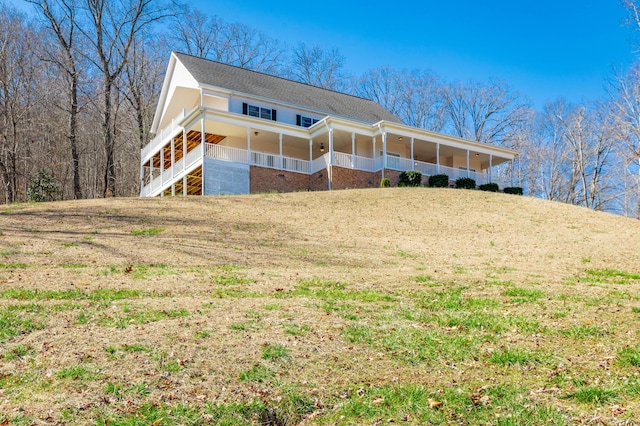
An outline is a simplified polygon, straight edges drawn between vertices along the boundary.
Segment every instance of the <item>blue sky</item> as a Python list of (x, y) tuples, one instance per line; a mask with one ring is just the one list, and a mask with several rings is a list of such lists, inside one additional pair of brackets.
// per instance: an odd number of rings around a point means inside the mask
[(445, 80), (486, 80), (492, 77), (504, 80), (514, 89), (529, 97), (537, 107), (560, 96), (576, 102), (604, 96), (606, 80), (614, 68), (625, 69), (633, 59), (632, 30), (622, 25), (626, 13), (617, 0), (604, 0), (470, 1), (456, 0), (412, 2), (361, 2), (329, 0), (313, 3), (285, 0), (270, 2), (249, 0), (237, 1), (233, 0), (215, 1), (195, 0), (193, 6), (231, 22), (240, 22), (257, 28), (282, 41), (292, 44), (302, 41), (328, 48), (336, 47), (346, 56), (346, 68), (357, 75), (372, 67), (388, 65), (400, 68), (430, 68)]
[[(429, 68), (446, 81), (485, 81), (490, 78), (501, 79), (530, 99), (538, 109), (546, 102), (562, 96), (574, 103), (606, 96), (605, 86), (614, 69), (626, 69), (634, 58), (632, 41), (636, 34), (623, 24), (625, 13), (618, 0), (547, 0), (525, 1), (488, 0), (480, 1), (454, 0), (395, 2), (328, 0), (312, 3), (289, 0), (269, 1), (243, 0), (191, 0), (191, 6), (230, 22), (240, 22), (258, 29), (283, 42), (293, 45), (300, 41), (329, 48), (338, 48), (346, 58), (346, 69), (357, 76), (370, 68), (389, 65), (399, 68)], [(24, 0), (8, 0), (24, 9), (30, 8)]]

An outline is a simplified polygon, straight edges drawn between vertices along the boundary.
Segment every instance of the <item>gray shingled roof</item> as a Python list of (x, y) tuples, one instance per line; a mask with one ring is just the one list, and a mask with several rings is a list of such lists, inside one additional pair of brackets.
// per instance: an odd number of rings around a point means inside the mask
[(383, 120), (401, 123), (398, 118), (373, 101), (289, 80), (282, 78), (184, 54), (180, 53), (175, 53), (177, 57), (200, 84), (208, 85), (231, 90), (249, 95), (254, 95), (283, 102), (289, 104), (323, 112), (329, 115), (353, 118), (370, 123), (374, 123)]

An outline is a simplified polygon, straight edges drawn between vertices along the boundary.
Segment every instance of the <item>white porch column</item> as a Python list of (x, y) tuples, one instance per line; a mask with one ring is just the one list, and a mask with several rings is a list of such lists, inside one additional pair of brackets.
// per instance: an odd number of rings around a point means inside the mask
[(283, 135), (281, 132), (279, 135), (279, 169), (282, 170), (283, 168), (283, 146), (282, 148)]
[(206, 155), (206, 142), (205, 123), (204, 114), (201, 120), (201, 127), (202, 131), (201, 136), (202, 136), (201, 141), (202, 152), (201, 175), (201, 195), (205, 196), (205, 174), (204, 163), (205, 165), (204, 159)]
[(410, 144), (411, 142), (410, 152), (411, 150), (411, 167), (414, 168), (415, 168), (414, 159), (414, 137), (411, 137)]
[(175, 183), (172, 183), (171, 188), (171, 193), (172, 197), (175, 197)]
[(154, 169), (153, 166), (153, 162), (154, 156), (151, 156), (150, 163), (149, 172), (150, 178), (149, 176), (149, 180), (150, 186), (154, 178), (153, 173)]
[(372, 140), (372, 148), (373, 156), (372, 154), (374, 166), (373, 169), (374, 173), (376, 170), (376, 137), (373, 137)]
[(164, 184), (164, 172), (165, 168), (164, 153), (164, 146), (162, 146), (160, 152), (160, 171), (161, 183)]
[(143, 164), (141, 159), (140, 168), (140, 196), (142, 196), (142, 192), (145, 185), (144, 184), (144, 162)]
[(309, 172), (310, 176), (314, 172), (312, 168), (313, 164), (313, 139), (309, 139)]
[(468, 149), (466, 152), (466, 163), (467, 175), (468, 179), (470, 177), (470, 173), (469, 162), (470, 161), (469, 156), (470, 156), (470, 152)]
[(329, 128), (329, 163), (327, 169), (328, 190), (331, 190), (332, 171), (333, 163), (333, 155), (334, 157), (333, 151), (333, 128)]
[(383, 132), (382, 135), (382, 178), (386, 177), (385, 176), (385, 170), (387, 167), (387, 159), (386, 132)]
[(201, 147), (203, 159), (206, 154), (205, 146), (206, 140), (205, 127), (205, 123), (204, 116), (201, 120)]
[(186, 163), (187, 147), (187, 133), (186, 129), (183, 129), (183, 150), (182, 163), (183, 171), (186, 167)]
[(492, 182), (492, 154), (490, 154), (489, 157), (489, 182)]
[(251, 164), (251, 129), (249, 126), (247, 129), (247, 164)]
[(183, 196), (187, 197), (186, 196), (188, 195), (187, 186), (187, 178), (186, 173), (183, 177)]
[(351, 167), (354, 168), (355, 166), (355, 134), (356, 133), (352, 132), (352, 150)]
[(171, 139), (171, 171), (172, 169), (171, 177), (173, 180), (175, 173), (175, 140), (173, 136)]
[(438, 142), (436, 145), (436, 158), (437, 174), (440, 174), (440, 145)]

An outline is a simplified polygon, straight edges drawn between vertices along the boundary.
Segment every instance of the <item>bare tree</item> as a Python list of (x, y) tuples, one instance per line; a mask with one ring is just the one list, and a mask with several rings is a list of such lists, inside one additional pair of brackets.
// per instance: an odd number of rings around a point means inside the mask
[(132, 47), (130, 58), (127, 62), (121, 83), (121, 92), (133, 110), (137, 127), (137, 134), (139, 142), (137, 149), (143, 148), (150, 139), (150, 129), (155, 109), (155, 102), (159, 96), (163, 80), (164, 64), (168, 51), (165, 40), (155, 37), (146, 35), (136, 39)]
[[(28, 163), (31, 136), (28, 130), (33, 130), (34, 113), (44, 91), (39, 85), (42, 81), (41, 75), (45, 75), (42, 65), (35, 55), (37, 40), (40, 36), (22, 14), (0, 2), (0, 179), (5, 203), (16, 202), (19, 198), (20, 188), (24, 188), (23, 195), (26, 191)], [(25, 186), (20, 186), (21, 180)]]
[(345, 88), (347, 78), (344, 71), (345, 58), (336, 47), (326, 51), (320, 46), (315, 44), (311, 46), (307, 46), (304, 42), (300, 42), (292, 49), (289, 72), (287, 76), (292, 79), (297, 81), (315, 86), (333, 90), (340, 90)]
[(376, 102), (388, 111), (400, 118), (404, 110), (403, 105), (407, 98), (406, 91), (409, 84), (409, 80), (407, 71), (399, 71), (390, 66), (383, 66), (383, 67), (371, 69), (366, 72), (355, 82), (354, 93), (359, 96), (372, 100)]
[(117, 172), (115, 161), (115, 139), (113, 129), (113, 106), (114, 87), (126, 64), (135, 39), (144, 28), (172, 13), (164, 10), (152, 0), (123, 0), (115, 4), (108, 0), (84, 0), (90, 23), (89, 27), (83, 31), (93, 46), (96, 55), (94, 61), (102, 76), (102, 121), (103, 141), (106, 158), (103, 196), (115, 196)]
[(216, 16), (210, 16), (197, 9), (192, 9), (188, 5), (184, 5), (181, 13), (175, 15), (173, 22), (173, 26), (176, 30), (171, 33), (171, 39), (175, 44), (175, 48), (183, 52), (196, 57), (213, 59), (221, 56), (222, 52), (228, 51), (230, 42), (224, 22)]
[(58, 43), (60, 54), (51, 51), (46, 59), (52, 62), (65, 74), (68, 83), (67, 94), (67, 105), (64, 109), (68, 112), (68, 124), (67, 137), (69, 142), (72, 160), (73, 188), (74, 198), (78, 199), (82, 198), (79, 166), (80, 162), (77, 141), (78, 115), (79, 108), (78, 97), (80, 73), (78, 67), (79, 55), (76, 49), (77, 38), (76, 33), (76, 24), (77, 6), (75, 0), (27, 0), (37, 8), (47, 22)]
[(497, 80), (490, 80), (488, 84), (472, 83), (465, 85), (458, 83), (451, 84), (445, 94), (448, 114), (450, 119), (451, 133), (457, 136), (485, 143), (491, 143), (509, 146), (507, 136), (512, 128), (524, 119), (527, 109), (517, 93), (512, 91), (504, 82)]
[(444, 128), (447, 122), (446, 107), (444, 95), (444, 88), (439, 79), (433, 72), (427, 70), (425, 71), (415, 70), (409, 74), (405, 74), (408, 78), (408, 83), (405, 87), (403, 94), (402, 110), (400, 115), (404, 123), (416, 127), (439, 132)]

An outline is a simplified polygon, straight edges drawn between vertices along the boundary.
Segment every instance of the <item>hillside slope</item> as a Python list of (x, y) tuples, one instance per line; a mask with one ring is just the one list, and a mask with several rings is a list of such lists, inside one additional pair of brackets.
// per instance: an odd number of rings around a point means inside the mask
[(397, 188), (208, 198), (172, 198), (94, 200), (0, 207), (0, 414), (0, 421), (77, 423), (145, 421), (159, 424), (273, 422), (284, 423), (372, 423), (391, 420), (413, 423), (498, 423), (504, 416), (534, 422), (625, 422), (640, 414), (640, 221), (525, 197), (449, 189)]

